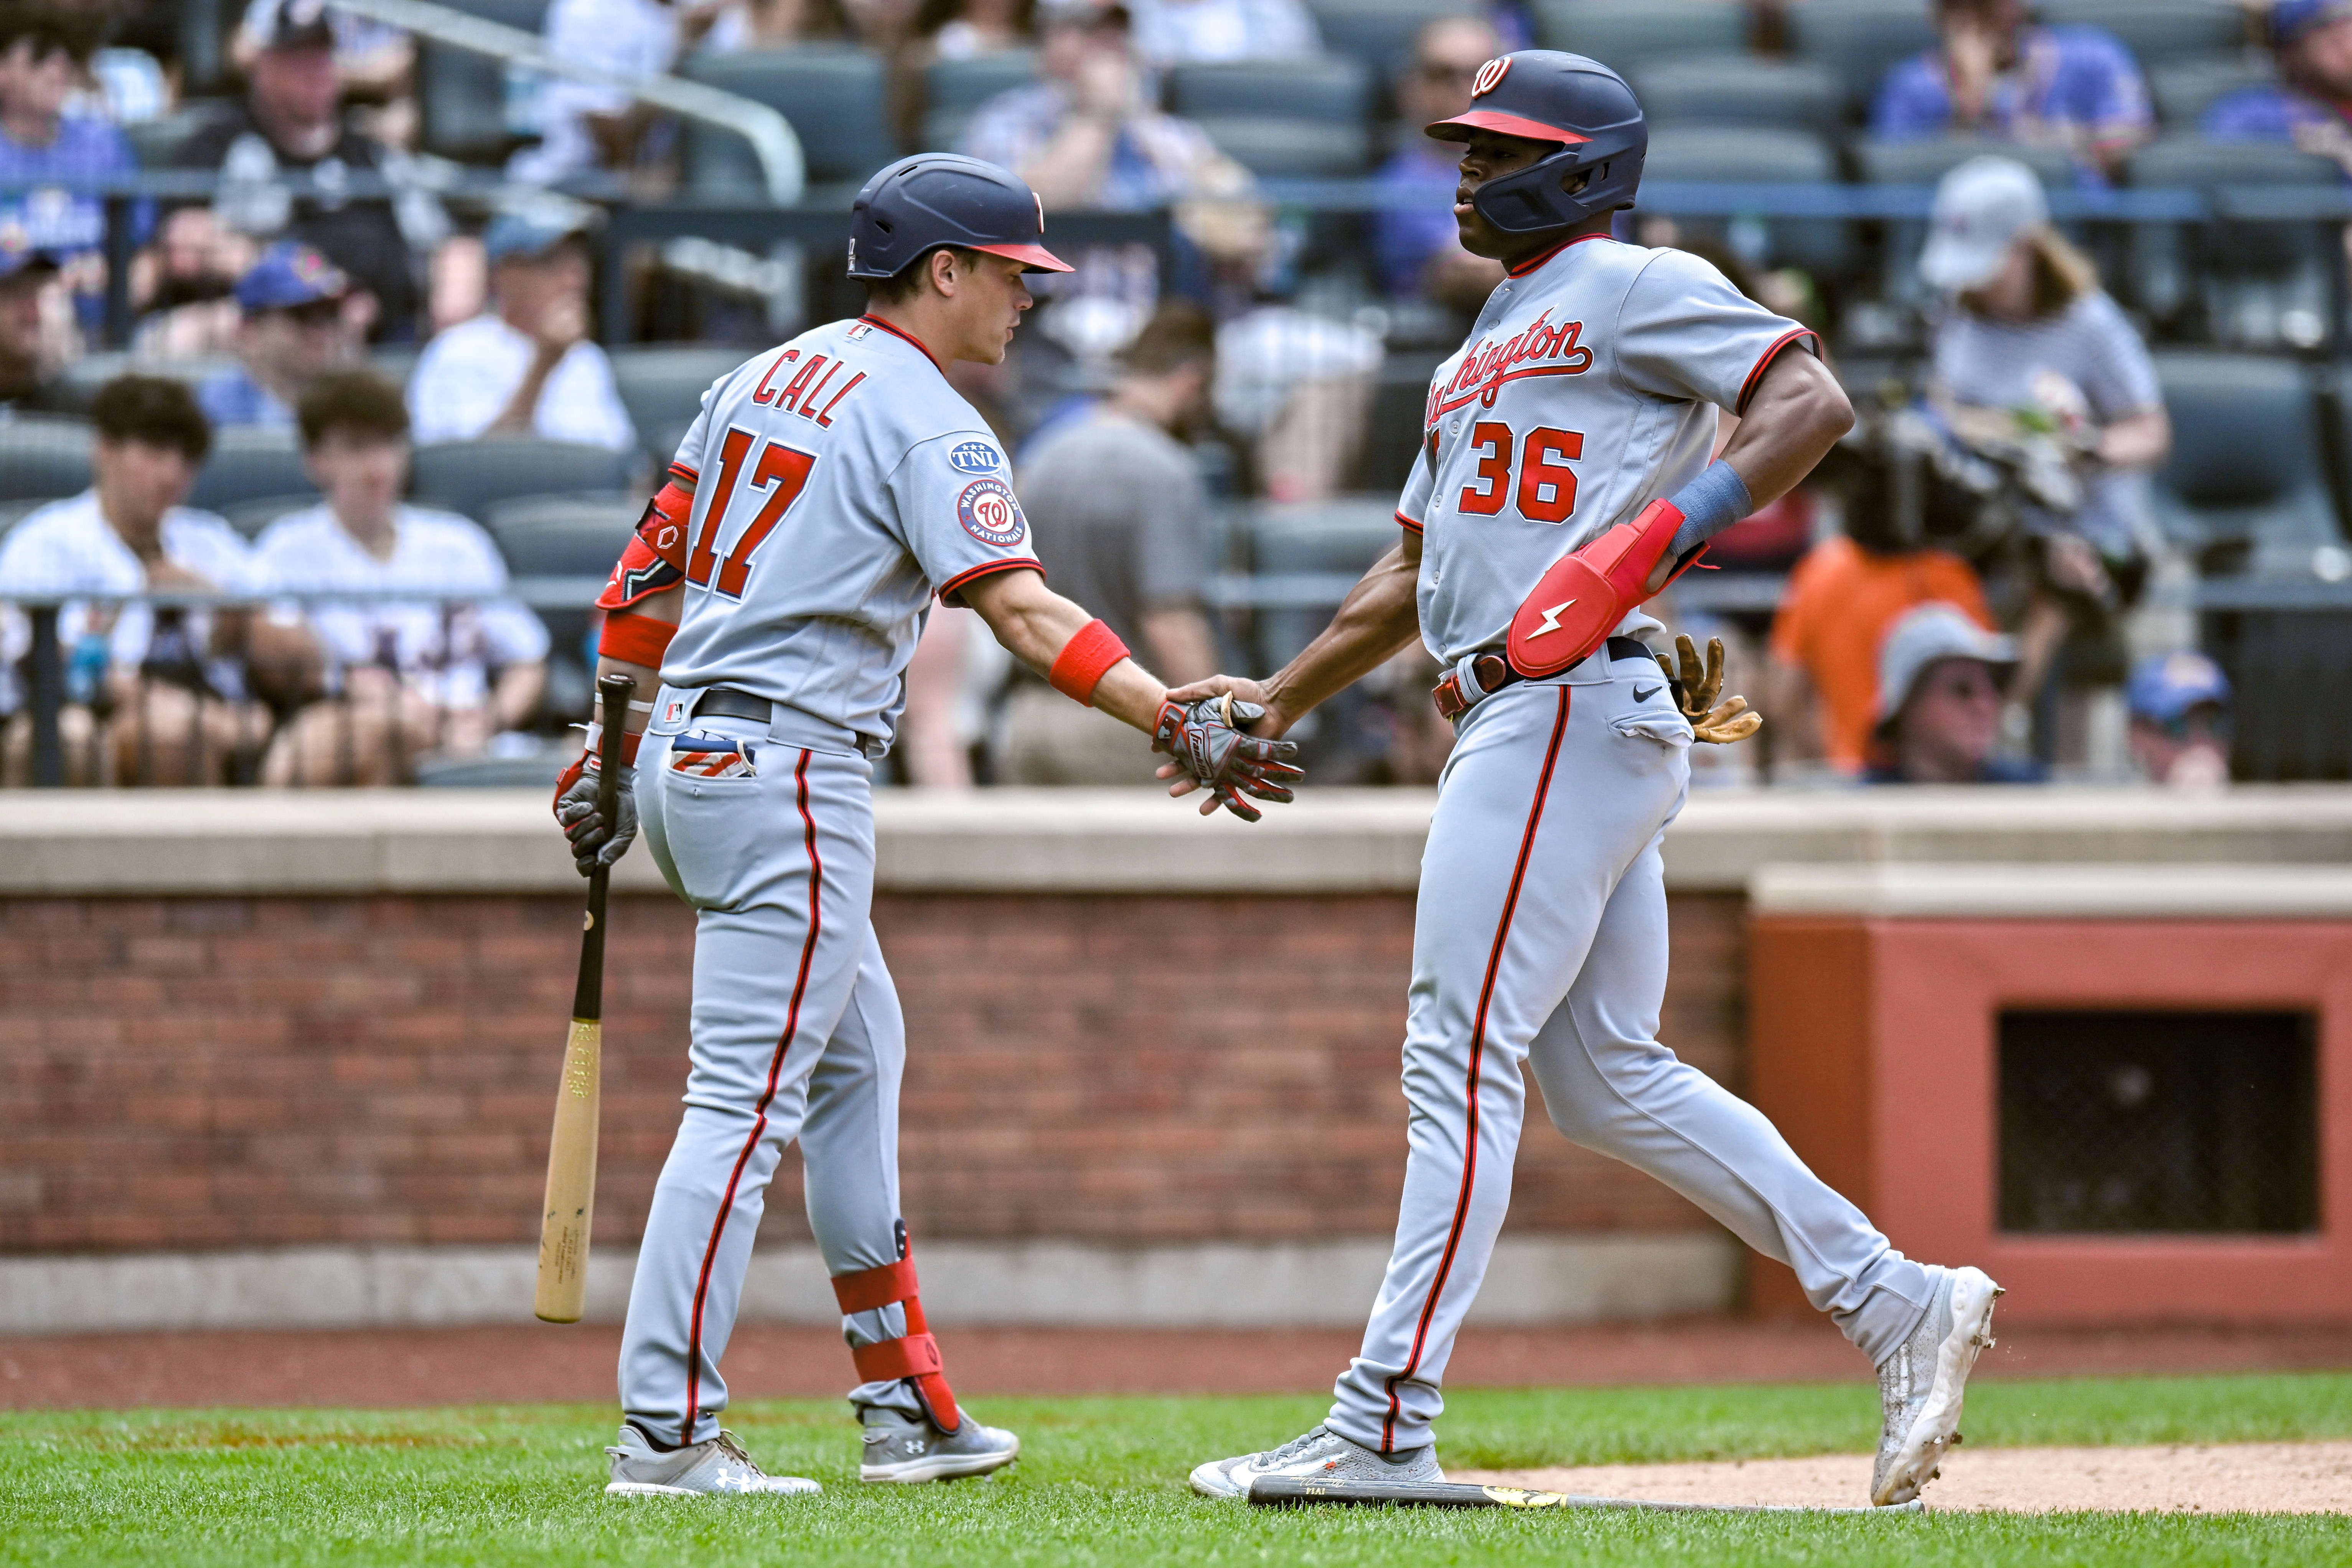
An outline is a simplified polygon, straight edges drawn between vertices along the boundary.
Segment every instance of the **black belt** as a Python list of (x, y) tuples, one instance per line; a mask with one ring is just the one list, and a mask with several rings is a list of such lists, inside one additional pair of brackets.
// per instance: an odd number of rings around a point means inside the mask
[[(1480, 699), (1529, 679), (1512, 668), (1502, 656), (1487, 655), (1472, 661), (1471, 672), (1480, 689), (1475, 697), (1466, 697), (1459, 689), (1457, 674), (1450, 673), (1433, 691), (1433, 700), (1441, 716), (1450, 721), (1457, 719)], [(1602, 650), (1608, 659), (1631, 658), (1651, 659), (1654, 656), (1647, 645), (1635, 638), (1613, 636), (1607, 639)], [(1564, 675), (1580, 667), (1585, 660), (1580, 659), (1557, 673)]]
[(765, 722), (772, 721), (774, 705), (770, 700), (731, 688), (716, 687), (706, 689), (697, 700), (692, 710), (694, 717), (729, 717)]

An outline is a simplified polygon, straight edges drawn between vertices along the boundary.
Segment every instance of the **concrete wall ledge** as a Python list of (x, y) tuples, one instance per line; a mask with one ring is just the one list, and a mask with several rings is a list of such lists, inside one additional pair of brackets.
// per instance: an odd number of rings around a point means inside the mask
[[(530, 1247), (310, 1248), (221, 1253), (0, 1258), (0, 1334), (291, 1327), (434, 1326), (529, 1321), (537, 1254)], [(1373, 1300), (1390, 1248), (1386, 1237), (1285, 1245), (1216, 1244), (1117, 1250), (1068, 1244), (925, 1241), (921, 1252), (925, 1303), (940, 1323), (1141, 1327), (1360, 1326)], [(1471, 1321), (1492, 1325), (1551, 1324), (1727, 1310), (1735, 1303), (1742, 1253), (1726, 1233), (1698, 1232), (1506, 1237), (1500, 1242)], [(742, 1316), (751, 1321), (836, 1324), (838, 1313), (817, 1252), (806, 1244), (761, 1249), (748, 1274)], [(592, 1252), (587, 1318), (616, 1322), (625, 1313), (635, 1249), (611, 1246)]]
[(1750, 907), (1759, 915), (1835, 915), (1905, 919), (2206, 919), (2344, 920), (2352, 917), (2352, 867), (2276, 865), (1976, 864), (1803, 865), (1764, 867), (1749, 882)]
[[(11, 792), (0, 818), (0, 896), (509, 893), (569, 893), (580, 887), (538, 791)], [(1433, 793), (1316, 788), (1253, 827), (1223, 815), (1206, 819), (1154, 790), (988, 791), (953, 796), (887, 790), (877, 796), (878, 885), (883, 892), (1402, 894), (1415, 888)], [(2188, 798), (2147, 789), (1722, 791), (1697, 793), (1666, 838), (1668, 884), (1677, 891), (1740, 893), (1765, 866), (1852, 863), (2352, 863), (2352, 787), (2274, 785)], [(619, 865), (615, 887), (643, 892), (662, 887), (649, 856), (639, 849)]]

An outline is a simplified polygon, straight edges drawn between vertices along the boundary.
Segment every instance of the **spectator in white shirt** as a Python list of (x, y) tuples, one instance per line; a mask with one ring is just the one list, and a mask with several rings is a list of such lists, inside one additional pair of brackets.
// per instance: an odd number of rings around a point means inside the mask
[(401, 504), (409, 469), (408, 419), (397, 387), (369, 371), (352, 369), (320, 377), (298, 409), (307, 469), (327, 499), (271, 525), (256, 548), (256, 570), (263, 591), (277, 593), (412, 590), (433, 598), (304, 602), (323, 654), (322, 700), (305, 706), (281, 731), (264, 765), (263, 783), (276, 786), (403, 783), (421, 756), (478, 754), (495, 734), (520, 727), (536, 708), (543, 690), (549, 637), (535, 614), (509, 596), (506, 567), (488, 534), (465, 517)]
[[(313, 654), (309, 634), (296, 624), (241, 609), (67, 601), (58, 618), (68, 702), (59, 714), (69, 783), (185, 784), (223, 784), (258, 753), (269, 732), (268, 712), (248, 698), (248, 684), (281, 689)], [(186, 386), (168, 379), (127, 374), (105, 384), (94, 401), (93, 489), (26, 516), (0, 545), (0, 598), (254, 591), (253, 563), (244, 541), (219, 517), (181, 506), (209, 447), (210, 429)], [(31, 723), (24, 692), (13, 691), (5, 754), (12, 783), (28, 776)], [(29, 619), (12, 606), (0, 625), (0, 658), (13, 671), (32, 649)]]
[(529, 435), (620, 450), (634, 449), (638, 438), (618, 395), (609, 359), (588, 336), (590, 266), (586, 243), (577, 230), (544, 215), (508, 213), (495, 219), (483, 237), (493, 297), (493, 310), (446, 330), (426, 345), (410, 382), (407, 396), (415, 439), (419, 443)]
[(1179, 64), (1255, 58), (1313, 56), (1321, 53), (1320, 36), (1311, 16), (1298, 0), (1125, 0), (1133, 18), (1134, 38), (1139, 53), (1152, 66), (1162, 68)]
[[(698, 0), (677, 6), (665, 0), (552, 0), (542, 26), (542, 43), (551, 56), (622, 77), (639, 78), (666, 74), (682, 49), (702, 37), (719, 13), (723, 0)], [(516, 154), (508, 168), (510, 177), (529, 184), (552, 184), (595, 168), (624, 170), (633, 164), (654, 115), (623, 88), (554, 77), (541, 89), (537, 102), (541, 141)]]

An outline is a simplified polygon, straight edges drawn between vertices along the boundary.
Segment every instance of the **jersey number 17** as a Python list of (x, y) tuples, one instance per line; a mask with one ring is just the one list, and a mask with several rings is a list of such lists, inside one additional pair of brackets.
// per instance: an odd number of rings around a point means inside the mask
[(734, 600), (742, 596), (753, 557), (802, 492), (815, 458), (771, 439), (761, 450), (749, 478), (752, 489), (772, 489), (755, 516), (722, 561), (716, 556), (717, 542), (742, 476), (746, 458), (757, 437), (751, 432), (730, 427), (723, 438), (717, 483), (701, 527), (691, 546), (687, 567), (688, 581)]

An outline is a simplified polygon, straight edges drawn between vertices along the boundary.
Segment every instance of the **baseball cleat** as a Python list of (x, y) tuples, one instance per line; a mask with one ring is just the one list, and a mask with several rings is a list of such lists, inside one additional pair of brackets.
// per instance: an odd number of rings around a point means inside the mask
[(1021, 1443), (1014, 1433), (981, 1425), (966, 1409), (955, 1433), (942, 1435), (927, 1418), (877, 1405), (862, 1407), (864, 1448), (859, 1479), (871, 1483), (910, 1483), (986, 1475), (1011, 1463), (1018, 1457)]
[(713, 1438), (665, 1452), (656, 1450), (635, 1426), (624, 1424), (618, 1444), (604, 1450), (611, 1458), (610, 1479), (604, 1491), (610, 1496), (681, 1496), (818, 1493), (818, 1482), (804, 1478), (765, 1475), (731, 1433), (722, 1430)]
[(1270, 1451), (1203, 1463), (1188, 1478), (1192, 1490), (1203, 1496), (1223, 1499), (1247, 1499), (1252, 1481), (1260, 1477), (1282, 1477), (1300, 1479), (1421, 1484), (1442, 1483), (1444, 1479), (1434, 1455), (1433, 1444), (1391, 1455), (1381, 1454), (1320, 1426)]
[(1943, 1270), (1922, 1322), (1878, 1368), (1884, 1423), (1873, 1479), (1871, 1502), (1879, 1507), (1910, 1502), (1938, 1473), (1947, 1450), (1958, 1444), (1965, 1383), (1980, 1351), (1995, 1343), (1990, 1331), (1994, 1302), (2005, 1291), (1981, 1271), (1972, 1267)]

